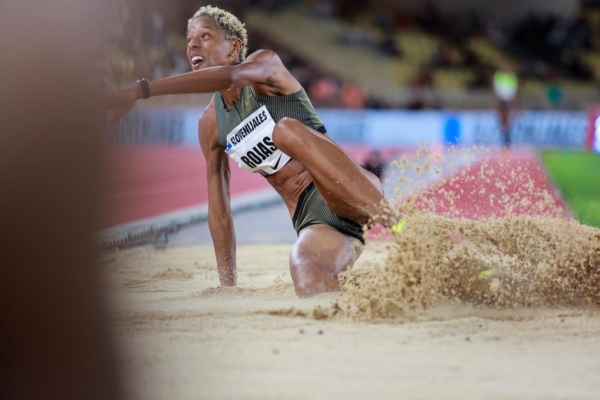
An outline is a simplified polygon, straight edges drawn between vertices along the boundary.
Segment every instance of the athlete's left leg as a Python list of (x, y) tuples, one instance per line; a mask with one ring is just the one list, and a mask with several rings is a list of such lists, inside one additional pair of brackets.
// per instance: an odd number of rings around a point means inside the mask
[(390, 228), (398, 222), (399, 215), (384, 198), (380, 183), (375, 176), (367, 171), (350, 158), (341, 147), (328, 137), (308, 127), (299, 121), (289, 118), (284, 118), (277, 122), (273, 135), (274, 144), (281, 150), (303, 165), (312, 177), (315, 184), (331, 210), (338, 215), (361, 224), (369, 220), (379, 222), (386, 227)]
[(353, 266), (361, 251), (354, 246), (363, 246), (359, 242), (348, 237), (330, 226), (322, 224), (317, 224), (306, 227), (300, 231), (298, 240), (294, 245), (290, 254), (290, 270), (296, 293), (300, 297), (309, 297), (320, 293), (341, 290), (337, 275)]

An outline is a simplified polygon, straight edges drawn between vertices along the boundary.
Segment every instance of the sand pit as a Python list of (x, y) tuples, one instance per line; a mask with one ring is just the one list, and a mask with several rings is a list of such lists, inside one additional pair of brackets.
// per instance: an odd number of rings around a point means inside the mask
[(508, 158), (475, 155), (465, 168), (443, 176), (434, 186), (418, 184), (428, 175), (440, 174), (441, 162), (426, 151), (419, 160), (398, 161), (400, 193), (416, 193), (412, 198), (404, 197), (400, 206), (407, 217), (406, 227), (398, 238), (370, 242), (353, 270), (343, 275), (344, 292), (300, 300), (295, 296), (288, 270), (290, 244), (238, 246), (238, 288), (219, 288), (212, 245), (155, 249), (148, 247), (103, 255), (106, 277), (106, 290), (112, 302), (113, 325), (119, 335), (121, 368), (129, 378), (126, 389), (133, 399), (386, 399), (409, 398), (511, 399), (534, 398), (597, 399), (600, 388), (600, 230), (573, 221), (530, 151)]
[[(205, 246), (159, 250), (142, 248), (106, 255), (103, 261), (109, 278), (105, 286), (113, 302), (114, 325), (120, 337), (122, 371), (130, 376), (126, 391), (135, 399), (225, 399), (440, 398), (598, 398), (600, 387), (600, 314), (595, 307), (564, 308), (526, 307), (501, 309), (465, 304), (443, 304), (426, 310), (371, 323), (356, 323), (347, 318), (311, 319), (315, 306), (330, 307), (336, 295), (324, 295), (303, 301), (295, 297), (287, 269), (288, 245), (239, 247), (239, 288), (215, 289), (217, 282), (212, 246)], [(394, 251), (390, 243), (379, 242), (369, 245), (354, 270), (357, 275), (372, 275)]]

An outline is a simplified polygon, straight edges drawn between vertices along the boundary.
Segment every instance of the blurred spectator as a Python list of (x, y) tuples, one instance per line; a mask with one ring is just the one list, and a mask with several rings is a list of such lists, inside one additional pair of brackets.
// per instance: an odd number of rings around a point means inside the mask
[(426, 32), (437, 34), (441, 33), (445, 31), (447, 27), (438, 10), (435, 4), (427, 2), (421, 12), (417, 15), (416, 20), (418, 26)]
[(438, 44), (437, 50), (433, 54), (431, 60), (431, 65), (437, 67), (442, 67), (442, 68), (454, 66), (458, 64), (458, 58), (456, 53), (453, 48), (443, 41)]
[(426, 104), (423, 99), (424, 98), (420, 95), (413, 95), (412, 99), (409, 102), (405, 107), (407, 110), (416, 111), (422, 110), (426, 108)]
[(135, 57), (135, 63), (134, 76), (142, 78), (143, 77), (152, 77), (154, 80), (154, 60), (152, 56), (152, 48), (150, 44), (144, 42), (141, 46)]
[(407, 13), (403, 12), (403, 10), (399, 9), (397, 9), (393, 17), (393, 23), (394, 27), (399, 28), (405, 28), (410, 26), (413, 22), (412, 17)]
[(372, 97), (368, 97), (365, 103), (365, 107), (371, 109), (375, 110), (384, 109), (388, 108), (388, 106), (382, 102), (381, 102), (376, 98)]
[(315, 106), (320, 107), (332, 107), (336, 105), (339, 90), (340, 88), (337, 81), (330, 77), (324, 77), (314, 81), (309, 87), (308, 91), (309, 97)]
[(154, 12), (152, 17), (152, 21), (150, 39), (152, 46), (159, 46), (163, 47), (167, 45), (166, 37), (164, 31), (163, 32), (164, 26), (164, 18), (159, 12)]
[(313, 10), (315, 14), (321, 17), (334, 17), (336, 14), (336, 6), (333, 0), (324, 0), (316, 3), (314, 6)]
[(481, 66), (482, 64), (479, 58), (476, 53), (472, 50), (468, 48), (464, 48), (466, 49), (463, 49), (463, 66), (467, 68), (475, 68)]
[(402, 51), (397, 47), (395, 39), (392, 34), (386, 34), (379, 44), (379, 49), (385, 54), (389, 56), (395, 57), (399, 57), (402, 55)]
[(369, 0), (337, 0), (335, 9), (337, 13), (337, 17), (349, 21), (366, 12), (369, 6)]
[(473, 79), (470, 80), (467, 85), (467, 89), (488, 89), (490, 86), (490, 77), (493, 71), (491, 73), (490, 70), (491, 68), (486, 65), (481, 64), (477, 64), (473, 69)]
[(424, 93), (422, 89), (418, 87), (412, 86), (411, 89), (411, 99), (405, 106), (406, 109), (416, 111), (426, 109), (427, 105), (424, 98)]
[[(253, 6), (257, 6), (268, 12), (276, 12), (283, 8), (287, 8), (296, 6), (300, 1), (298, 0), (250, 0), (249, 3)], [(231, 10), (235, 15), (239, 15), (239, 12), (233, 12), (236, 10)]]
[(493, 90), (495, 97), (496, 110), (498, 114), (500, 121), (502, 138), (504, 147), (509, 147), (511, 142), (510, 137), (510, 121), (512, 112), (516, 109), (516, 104), (519, 91), (519, 83), (518, 78), (511, 65), (506, 62), (502, 62), (493, 77)]
[(429, 88), (433, 87), (434, 80), (433, 79), (433, 74), (431, 70), (426, 66), (422, 66), (416, 73), (409, 82), (412, 87), (417, 88)]
[[(580, 61), (578, 54), (580, 50), (592, 48), (592, 30), (587, 21), (581, 18), (565, 18), (561, 19), (551, 16), (530, 15), (516, 24), (509, 32), (508, 49), (518, 57), (525, 60), (530, 59), (523, 65), (532, 64), (538, 66), (550, 64), (562, 71), (566, 75), (577, 79), (590, 80), (593, 76), (589, 68)], [(527, 69), (523, 71), (538, 78), (547, 78), (548, 68), (539, 68)]]
[(350, 83), (345, 83), (340, 90), (340, 94), (341, 104), (343, 108), (352, 109), (359, 109), (365, 107), (366, 100), (366, 96), (362, 89), (355, 85)]
[(176, 75), (191, 71), (190, 70), (190, 66), (189, 62), (185, 53), (175, 50), (171, 48), (170, 51), (169, 57), (173, 62), (172, 68), (169, 75)]
[(344, 30), (340, 38), (341, 42), (346, 44), (358, 46), (372, 47), (376, 47), (377, 42), (374, 36), (374, 32), (370, 29), (365, 27), (357, 26), (347, 26)]
[(564, 94), (564, 90), (559, 80), (556, 71), (552, 70), (549, 76), (549, 78), (545, 86), (545, 92), (549, 107), (552, 109), (557, 109), (561, 107)]
[(433, 71), (427, 66), (422, 66), (412, 78), (410, 79), (409, 84), (411, 91), (411, 100), (404, 107), (410, 110), (421, 110), (430, 108), (437, 109), (441, 109), (441, 103), (434, 89), (434, 84)]

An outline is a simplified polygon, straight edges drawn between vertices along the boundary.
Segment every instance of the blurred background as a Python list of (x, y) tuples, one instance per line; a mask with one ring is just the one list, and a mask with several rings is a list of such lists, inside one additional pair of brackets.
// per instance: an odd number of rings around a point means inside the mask
[[(327, 1), (219, 0), (208, 2), (229, 10), (245, 22), (249, 33), (250, 51), (265, 48), (277, 51), (294, 76), (307, 88), (315, 107), (355, 109), (409, 109), (413, 110), (484, 109), (490, 106), (489, 93), (494, 73), (502, 62), (510, 63), (519, 75), (523, 95), (522, 106), (527, 109), (544, 110), (581, 110), (597, 97), (600, 80), (600, 7), (598, 1), (563, 0), (541, 1), (492, 0), (487, 2), (463, 0), (450, 3), (442, 1), (331, 0)], [(102, 66), (105, 87), (120, 87), (129, 85), (141, 76), (153, 79), (191, 71), (185, 53), (186, 21), (203, 2), (186, 0), (154, 1), (125, 1), (115, 4), (111, 17), (111, 42), (106, 49), (106, 65)]]
[[(343, 145), (360, 163), (370, 163), (383, 170), (389, 160), (424, 143), (439, 147), (476, 145), (500, 148), (509, 134), (511, 148), (545, 149), (543, 160), (558, 150), (581, 151), (588, 157), (600, 149), (600, 108), (594, 105), (600, 101), (600, 0), (459, 0), (454, 1), (380, 0), (224, 0), (209, 2), (234, 13), (247, 25), (251, 52), (262, 48), (276, 51), (290, 71), (306, 89), (332, 138)], [(202, 157), (198, 147), (197, 122), (212, 94), (166, 96), (143, 101), (114, 129), (107, 129), (107, 140), (115, 145), (111, 157), (110, 194), (103, 225), (108, 243), (156, 227), (204, 220), (207, 200)], [(184, 48), (187, 19), (204, 3), (196, 0), (146, 1), (124, 0), (112, 3), (109, 36), (103, 61), (98, 63), (97, 72), (105, 90), (126, 87), (141, 78), (155, 79), (191, 71)], [(262, 178), (243, 173), (234, 168), (234, 200), (249, 196), (250, 200), (240, 200), (239, 210), (278, 201)], [(596, 158), (586, 158), (584, 169), (600, 173)], [(560, 172), (572, 160), (550, 163)]]

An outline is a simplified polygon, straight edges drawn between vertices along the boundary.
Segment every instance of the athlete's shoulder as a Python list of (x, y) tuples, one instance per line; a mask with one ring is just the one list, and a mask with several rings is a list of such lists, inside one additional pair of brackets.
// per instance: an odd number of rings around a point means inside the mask
[(217, 95), (213, 95), (210, 102), (209, 103), (204, 110), (199, 120), (200, 125), (204, 122), (209, 122), (209, 120), (214, 119), (216, 114), (215, 109), (215, 96)]
[(213, 95), (213, 97), (208, 105), (204, 110), (199, 120), (198, 124), (199, 134), (210, 134), (208, 133), (216, 129), (216, 115), (214, 102), (215, 98)]
[(276, 52), (269, 50), (258, 50), (247, 57), (247, 62), (258, 62), (267, 66), (268, 71), (270, 71), (269, 77), (261, 82), (257, 82), (254, 87), (257, 91), (257, 84), (263, 84), (276, 90), (269, 89), (265, 91), (270, 95), (286, 95), (298, 91), (301, 87), (300, 85), (288, 70)]
[(281, 60), (277, 53), (271, 50), (262, 49), (256, 51), (252, 53), (247, 57), (247, 61), (258, 61), (262, 62), (271, 63), (282, 64)]

